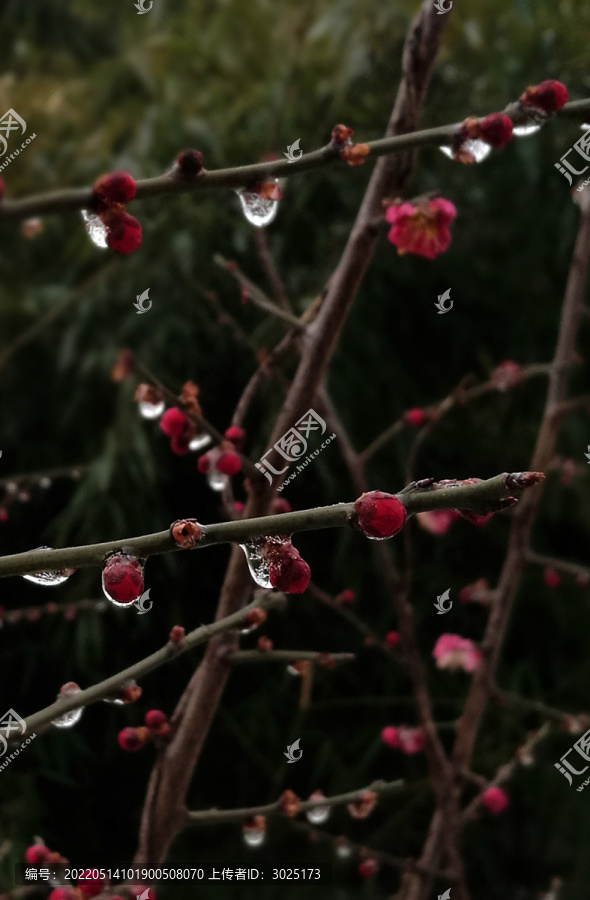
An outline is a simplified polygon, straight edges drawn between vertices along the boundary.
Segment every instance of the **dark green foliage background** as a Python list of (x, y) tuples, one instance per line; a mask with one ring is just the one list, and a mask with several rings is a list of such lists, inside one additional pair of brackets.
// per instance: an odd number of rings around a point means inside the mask
[[(15, 108), (38, 137), (3, 173), (8, 198), (91, 182), (104, 171), (123, 167), (140, 179), (165, 171), (180, 148), (199, 147), (209, 168), (247, 163), (300, 139), (304, 152), (325, 143), (335, 122), (350, 124), (361, 141), (382, 135), (398, 85), (403, 37), (418, 3), (371, 0), (155, 0), (151, 13), (138, 17), (131, 0), (5, 0), (0, 13), (4, 70), (0, 78), (0, 110)], [(180, 515), (219, 520), (219, 501), (195, 470), (194, 457), (174, 457), (156, 425), (138, 418), (130, 384), (115, 385), (108, 376), (119, 347), (128, 346), (176, 390), (188, 377), (199, 383), (206, 416), (222, 430), (255, 364), (254, 354), (217, 323), (203, 292), (211, 289), (249, 335), (254, 350), (272, 347), (283, 331), (252, 306), (241, 306), (235, 282), (211, 263), (215, 252), (234, 259), (267, 290), (251, 228), (241, 217), (232, 191), (169, 196), (131, 205), (145, 230), (142, 248), (113, 269), (0, 370), (2, 477), (68, 464), (90, 465), (79, 484), (61, 480), (26, 504), (13, 504), (0, 532), (1, 553), (111, 539), (162, 529)], [(328, 375), (332, 399), (357, 448), (362, 449), (406, 408), (438, 401), (468, 372), (482, 379), (500, 360), (550, 361), (578, 215), (555, 163), (580, 134), (577, 122), (559, 119), (533, 138), (514, 142), (479, 166), (453, 164), (434, 148), (421, 149), (408, 197), (437, 188), (458, 207), (451, 248), (433, 262), (398, 254), (384, 238), (359, 293)], [(399, 856), (418, 855), (433, 806), (423, 754), (409, 758), (380, 745), (383, 725), (417, 722), (408, 680), (330, 611), (298, 595), (264, 629), (278, 647), (358, 651), (357, 663), (316, 675), (312, 704), (303, 716), (298, 709), (299, 681), (270, 666), (251, 667), (232, 679), (198, 765), (189, 797), (192, 808), (231, 807), (270, 801), (288, 786), (304, 797), (318, 787), (328, 794), (362, 787), (375, 778), (406, 778), (407, 786), (361, 823), (336, 810), (326, 828)], [(200, 656), (199, 650), (144, 679), (142, 699), (134, 707), (92, 706), (74, 730), (44, 733), (0, 777), (1, 888), (12, 888), (12, 866), (37, 834), (76, 865), (122, 865), (131, 861), (154, 749), (124, 755), (115, 734), (154, 706), (171, 713)], [(229, 552), (224, 546), (201, 553), (155, 557), (146, 568), (154, 609), (145, 617), (115, 609), (4, 627), (0, 633), (0, 707), (28, 715), (50, 702), (67, 679), (87, 687), (160, 647), (175, 622), (189, 629), (212, 619)], [(426, 128), (501, 109), (527, 86), (553, 76), (568, 84), (571, 99), (587, 96), (590, 7), (580, 0), (472, 0), (454, 4), (421, 121)], [(570, 789), (552, 766), (575, 738), (554, 733), (509, 784), (511, 807), (501, 816), (485, 815), (466, 832), (465, 857), (474, 898), (532, 900), (558, 874), (569, 882), (560, 900), (588, 897), (589, 798)], [(502, 656), (499, 685), (574, 712), (588, 709), (590, 593), (567, 578), (552, 592), (534, 568), (525, 577)], [(470, 676), (437, 672), (429, 655), (438, 634), (449, 630), (480, 640), (487, 617), (481, 608), (456, 604), (442, 624), (432, 611), (436, 594), (486, 576), (494, 585), (505, 549), (510, 519), (498, 515), (483, 529), (459, 521), (441, 538), (412, 525), (416, 624), (439, 722), (451, 722), (460, 712)], [(339, 165), (288, 179), (278, 217), (268, 231), (271, 247), (298, 313), (317, 296), (338, 259), (374, 163), (354, 169)], [(113, 258), (89, 242), (77, 213), (46, 218), (44, 234), (28, 242), (12, 222), (0, 226), (0, 340), (4, 348)], [(416, 476), (479, 477), (528, 467), (544, 397), (542, 377), (507, 395), (497, 394), (444, 419), (418, 454)], [(175, 842), (168, 865), (334, 864), (334, 888), (217, 886), (215, 897), (391, 897), (399, 882), (390, 869), (368, 884), (323, 845), (311, 845), (283, 821), (273, 821), (263, 850), (245, 851), (237, 825), (187, 831)], [(348, 586), (357, 592), (357, 612), (382, 633), (398, 624), (367, 544), (358, 534), (336, 531), (296, 537), (317, 583), (334, 594)], [(587, 563), (590, 515), (587, 477), (565, 488), (551, 475), (533, 537), (535, 550)], [(351, 500), (354, 496), (336, 441), (287, 490), (293, 508)], [(472, 768), (490, 778), (540, 720), (494, 709), (485, 716)], [(0, 601), (6, 609), (100, 596), (99, 571), (84, 570), (52, 592), (18, 579), (3, 580)], [(253, 460), (263, 451), (283, 394), (277, 382), (264, 383), (249, 413), (247, 451)], [(376, 456), (369, 469), (372, 488), (400, 490), (410, 436), (406, 433)], [(563, 425), (558, 452), (581, 463), (590, 438), (587, 415), (575, 414)], [(441, 319), (432, 307), (437, 294), (451, 286), (454, 311)], [(301, 763), (288, 768), (282, 752), (298, 736), (305, 751)], [(194, 887), (159, 887), (158, 900), (194, 897)], [(149, 285), (153, 308), (138, 318), (131, 302)], [(585, 363), (573, 378), (578, 393), (588, 381)], [(578, 349), (588, 356), (587, 325)]]

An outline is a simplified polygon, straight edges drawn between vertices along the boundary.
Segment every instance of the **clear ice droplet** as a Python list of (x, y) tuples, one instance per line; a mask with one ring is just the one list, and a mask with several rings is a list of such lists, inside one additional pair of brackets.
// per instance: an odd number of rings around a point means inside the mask
[(351, 857), (352, 851), (350, 845), (344, 842), (339, 842), (336, 847), (336, 853), (339, 858), (344, 859)]
[(265, 831), (260, 829), (245, 829), (243, 833), (243, 838), (246, 845), (252, 847), (257, 847), (263, 845), (265, 838)]
[(209, 435), (204, 432), (196, 435), (189, 443), (189, 449), (192, 451), (197, 451), (205, 447), (210, 444), (212, 439)]
[(45, 489), (49, 488), (52, 484), (52, 482), (50, 478), (45, 476), (41, 478), (40, 478), (38, 483), (41, 488)]
[[(76, 571), (72, 567), (54, 571), (45, 571), (32, 574), (23, 575), (24, 579), (43, 586), (55, 586), (63, 583)], [(44, 550), (50, 550), (54, 548), (43, 546), (35, 549)]]
[(229, 485), (229, 477), (225, 474), (219, 471), (214, 464), (211, 464), (206, 476), (208, 483), (212, 490), (218, 491), (222, 491)]
[(107, 248), (107, 231), (105, 226), (99, 217), (95, 214), (87, 210), (82, 210), (81, 214), (84, 221), (87, 232), (92, 242), (98, 247), (103, 248)]
[(244, 552), (250, 573), (254, 581), (259, 587), (268, 588), (272, 587), (269, 574), (269, 562), (262, 557), (260, 550), (260, 545), (264, 539), (257, 538), (239, 545)]
[(274, 219), (278, 210), (279, 201), (266, 198), (255, 192), (250, 192), (243, 188), (234, 189), (239, 198), (244, 216), (253, 225), (259, 227), (264, 227), (270, 224)]
[[(491, 153), (491, 147), (488, 143), (478, 139), (466, 139), (461, 145), (461, 150), (471, 154), (473, 156), (476, 163), (482, 162)], [(439, 148), (442, 153), (449, 158), (454, 159), (454, 154), (451, 147), (444, 145)]]
[[(330, 806), (318, 806), (306, 811), (306, 817), (310, 823), (318, 825), (325, 823), (328, 819), (330, 814)], [(315, 799), (314, 797), (309, 799)]]
[(141, 416), (146, 419), (155, 419), (160, 417), (164, 411), (165, 407), (165, 401), (163, 400), (160, 402), (155, 404), (144, 401), (140, 401), (138, 404), (139, 411)]
[[(68, 728), (72, 727), (82, 718), (83, 708), (79, 708), (70, 711), (52, 721), (52, 723), (55, 727), (62, 728)], [(63, 686), (57, 698), (71, 696), (82, 692), (78, 685), (72, 683)]]
[(517, 137), (522, 137), (529, 136), (539, 131), (542, 125), (534, 124), (529, 124), (527, 125), (517, 126), (513, 126), (513, 135)]

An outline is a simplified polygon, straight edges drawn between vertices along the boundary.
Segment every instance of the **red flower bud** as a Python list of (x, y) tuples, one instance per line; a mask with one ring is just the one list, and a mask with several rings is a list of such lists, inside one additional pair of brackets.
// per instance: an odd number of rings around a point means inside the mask
[(262, 652), (267, 652), (273, 649), (273, 643), (271, 639), (266, 636), (259, 636), (257, 643), (257, 649)]
[(364, 143), (359, 143), (344, 147), (340, 152), (340, 158), (349, 165), (355, 166), (364, 163), (365, 157), (370, 153), (370, 146)]
[(242, 462), (240, 456), (233, 451), (229, 450), (221, 453), (216, 463), (216, 468), (221, 472), (227, 475), (232, 476), (239, 472), (242, 467)]
[(405, 507), (396, 496), (380, 491), (372, 491), (361, 495), (355, 502), (352, 523), (368, 537), (375, 539), (382, 539), (389, 538), (399, 532), (405, 523), (407, 516), (407, 512)]
[(134, 358), (133, 354), (128, 348), (124, 348), (120, 352), (111, 372), (111, 379), (116, 382), (124, 380), (127, 377), (134, 371)]
[(144, 588), (143, 567), (139, 560), (122, 552), (114, 554), (107, 558), (102, 571), (103, 589), (109, 598), (121, 604), (133, 603), (141, 594)]
[(205, 474), (209, 471), (211, 463), (210, 458), (208, 453), (206, 453), (197, 458), (197, 468), (200, 473)]
[(311, 576), (310, 566), (301, 557), (297, 556), (296, 558), (288, 557), (270, 564), (269, 569), (269, 578), (272, 586), (281, 591), (288, 593), (303, 593), (306, 589), (309, 583)]
[(116, 203), (122, 204), (130, 200), (135, 196), (136, 190), (136, 182), (130, 174), (124, 171), (120, 170), (112, 173), (101, 176), (94, 183), (93, 190), (95, 197), (95, 208), (99, 210)]
[(292, 790), (288, 789), (287, 788), (279, 798), (279, 807), (284, 814), (291, 817), (295, 816), (299, 812), (300, 806), (300, 800)]
[(521, 104), (526, 107), (533, 107), (541, 110), (547, 114), (552, 114), (559, 110), (567, 101), (568, 97), (568, 90), (564, 84), (556, 80), (548, 79), (535, 86), (529, 86), (520, 97)]
[(236, 425), (230, 425), (224, 433), (225, 438), (232, 442), (238, 450), (241, 450), (245, 440), (246, 433), (242, 428)]
[(399, 643), (400, 637), (399, 633), (393, 630), (388, 632), (385, 636), (385, 641), (389, 646), (394, 647)]
[(268, 615), (266, 611), (262, 608), (254, 607), (248, 611), (246, 621), (247, 627), (252, 628), (258, 626), (266, 620)]
[(404, 421), (413, 426), (417, 427), (423, 424), (426, 419), (426, 415), (423, 409), (419, 408), (413, 408), (406, 411), (403, 415)]
[(374, 858), (369, 858), (361, 861), (358, 866), (358, 871), (361, 876), (367, 878), (374, 876), (377, 872), (379, 867), (377, 862)]
[(44, 865), (48, 861), (50, 854), (50, 850), (45, 844), (37, 843), (27, 848), (25, 852), (25, 857), (26, 863), (30, 866), (36, 867)]
[(103, 219), (107, 232), (107, 245), (113, 250), (119, 253), (126, 254), (133, 252), (142, 244), (142, 228), (140, 222), (128, 213), (118, 211), (111, 214), (104, 214)]
[(171, 630), (169, 636), (169, 640), (171, 644), (181, 644), (184, 639), (185, 635), (185, 630), (183, 626), (175, 625)]
[(550, 567), (546, 567), (543, 572), (543, 577), (545, 582), (548, 587), (553, 588), (559, 585), (560, 581), (560, 576), (557, 571)]
[(479, 138), (495, 148), (500, 148), (507, 144), (513, 137), (513, 126), (512, 121), (509, 117), (502, 113), (491, 113), (478, 121)]
[(203, 156), (201, 151), (191, 149), (180, 152), (176, 158), (176, 164), (179, 172), (183, 177), (188, 179), (196, 177), (203, 170)]
[(202, 530), (196, 519), (182, 519), (174, 521), (170, 527), (171, 534), (173, 538), (180, 547), (184, 549), (191, 549), (195, 547), (202, 536)]
[(134, 727), (126, 727), (119, 732), (117, 739), (120, 747), (127, 752), (135, 752), (146, 743), (149, 735), (148, 729), (144, 727), (132, 728)]
[(160, 428), (168, 437), (181, 437), (185, 430), (187, 424), (189, 420), (182, 410), (177, 407), (169, 407), (162, 415), (159, 421)]
[(355, 800), (351, 803), (347, 805), (347, 809), (350, 815), (356, 819), (364, 819), (371, 813), (377, 801), (377, 795), (375, 792), (366, 790)]
[(167, 718), (163, 711), (156, 709), (147, 712), (144, 719), (145, 725), (149, 730), (158, 733), (163, 726), (168, 724)]
[(336, 603), (342, 604), (345, 603), (352, 603), (356, 598), (355, 592), (350, 589), (345, 589), (337, 595), (334, 599)]
[(282, 514), (291, 511), (291, 506), (289, 502), (284, 498), (280, 497), (276, 497), (273, 504), (273, 512), (276, 514)]
[(339, 144), (344, 143), (350, 139), (354, 132), (352, 129), (342, 124), (337, 124), (333, 129), (331, 135), (332, 143)]

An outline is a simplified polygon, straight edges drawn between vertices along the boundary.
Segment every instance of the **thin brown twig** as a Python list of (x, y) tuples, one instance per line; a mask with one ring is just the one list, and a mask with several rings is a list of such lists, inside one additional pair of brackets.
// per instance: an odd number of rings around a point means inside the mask
[[(248, 808), (228, 810), (221, 810), (187, 811), (186, 820), (188, 825), (200, 824), (198, 825), (246, 821), (256, 816), (268, 816), (274, 814), (287, 815), (282, 811), (280, 799), (272, 803)], [(396, 792), (405, 785), (403, 780), (389, 782), (377, 781), (365, 788), (315, 800), (300, 801), (299, 811), (304, 812), (320, 807), (332, 807), (350, 804), (358, 800), (368, 791), (381, 795)]]
[(264, 228), (256, 228), (254, 235), (259, 257), (271, 287), (273, 295), (277, 304), (287, 311), (292, 313), (292, 307), (289, 301), (285, 287), (281, 278), (269, 247), (268, 234)]
[[(134, 200), (220, 187), (247, 187), (258, 181), (272, 177), (286, 177), (317, 169), (339, 161), (339, 150), (330, 143), (321, 148), (306, 154), (293, 163), (278, 159), (250, 165), (218, 170), (203, 170), (195, 179), (185, 179), (169, 173), (137, 181)], [(15, 220), (69, 210), (91, 209), (94, 197), (92, 187), (64, 189), (10, 201), (6, 199), (0, 207), (0, 219)], [(431, 145), (450, 144), (460, 129), (461, 123), (448, 125), (418, 131), (414, 129), (406, 131), (398, 130), (381, 139), (367, 142), (372, 157), (376, 158)], [(576, 118), (590, 110), (590, 98), (569, 102), (555, 114), (557, 118), (569, 117)], [(515, 123), (527, 121), (527, 114), (514, 103), (506, 107), (505, 112)]]

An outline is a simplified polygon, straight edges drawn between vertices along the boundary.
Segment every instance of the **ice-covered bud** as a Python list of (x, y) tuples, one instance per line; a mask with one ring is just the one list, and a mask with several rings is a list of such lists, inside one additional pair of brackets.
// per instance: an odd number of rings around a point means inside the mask
[(217, 469), (224, 474), (232, 476), (238, 473), (242, 467), (242, 462), (240, 456), (235, 451), (228, 450), (221, 452), (216, 463)]
[(505, 391), (513, 387), (519, 382), (522, 375), (522, 368), (519, 364), (512, 360), (505, 360), (499, 364), (493, 372), (491, 378), (493, 384), (499, 391)]
[(122, 254), (128, 254), (138, 249), (142, 242), (142, 228), (140, 222), (128, 213), (124, 212), (108, 210), (103, 216), (103, 221), (106, 227), (107, 239), (107, 244), (110, 249)]
[(406, 508), (396, 496), (380, 491), (370, 491), (362, 494), (356, 501), (354, 505), (354, 511), (351, 521), (366, 537), (373, 539), (384, 539), (391, 538), (401, 530), (405, 523), (407, 516)]
[(102, 574), (103, 591), (108, 599), (116, 605), (125, 606), (131, 604), (141, 596), (144, 588), (143, 563), (132, 554), (122, 551), (118, 551), (108, 556), (104, 564)]
[(343, 144), (351, 140), (354, 130), (342, 124), (338, 124), (332, 129), (331, 138), (332, 143), (336, 145)]

